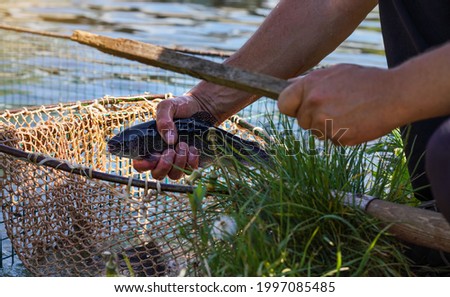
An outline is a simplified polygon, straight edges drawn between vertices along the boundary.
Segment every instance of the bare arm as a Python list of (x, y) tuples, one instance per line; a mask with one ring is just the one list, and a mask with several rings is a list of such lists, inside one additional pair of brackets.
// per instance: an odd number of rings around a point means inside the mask
[(350, 65), (340, 65), (327, 69), (316, 71), (307, 76), (298, 79), (281, 93), (278, 103), (280, 111), (290, 116), (297, 117), (300, 126), (305, 129), (311, 129), (318, 137), (331, 139), (336, 143), (342, 145), (354, 145), (381, 137), (397, 127), (420, 120), (445, 115), (450, 115), (450, 42), (440, 47), (412, 59), (393, 69), (383, 69)]
[[(261, 26), (242, 48), (224, 63), (230, 65), (287, 79), (295, 76), (309, 69), (318, 63), (344, 41), (375, 6), (378, 1), (338, 0), (282, 0), (273, 10)], [(202, 107), (208, 110), (221, 122), (258, 98), (249, 94), (208, 83), (203, 81), (191, 91), (192, 95), (208, 99), (210, 100), (202, 100)]]
[(416, 121), (444, 115), (450, 115), (450, 43), (449, 43), (430, 51), (407, 62), (392, 70), (392, 74), (395, 78), (395, 87), (398, 91), (398, 99), (393, 102), (394, 106), (399, 112), (398, 117), (400, 126), (406, 124)]

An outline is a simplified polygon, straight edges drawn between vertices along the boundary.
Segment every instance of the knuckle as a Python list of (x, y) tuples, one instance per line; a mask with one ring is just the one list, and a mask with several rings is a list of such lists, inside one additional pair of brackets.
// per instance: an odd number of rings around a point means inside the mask
[(160, 118), (158, 119), (157, 120), (157, 127), (160, 132), (164, 131), (171, 130), (174, 126), (173, 120), (169, 118)]
[(194, 146), (190, 146), (189, 149), (189, 156), (195, 157), (199, 157), (199, 150)]
[(157, 112), (159, 112), (172, 107), (173, 103), (174, 104), (172, 100), (168, 99), (166, 100), (164, 100), (160, 101), (156, 107)]
[(176, 154), (176, 151), (174, 149), (170, 148), (171, 149), (167, 149), (164, 153), (163, 151), (162, 159), (167, 162), (173, 162), (174, 158)]
[(171, 111), (174, 107), (174, 103), (173, 102), (169, 100), (164, 100), (166, 101), (161, 101), (156, 107), (156, 119), (158, 122), (169, 121), (172, 119), (170, 117)]
[(324, 126), (325, 126), (327, 121), (331, 118), (330, 117), (323, 113), (319, 113), (316, 115), (316, 119), (315, 121), (319, 124), (317, 125)]
[(277, 106), (280, 111), (280, 112), (285, 113), (288, 104), (288, 100), (290, 100), (291, 94), (290, 94), (291, 92), (289, 88), (288, 88), (281, 93), (277, 102)]
[(313, 90), (309, 95), (307, 99), (307, 104), (312, 107), (315, 108), (322, 106), (324, 102), (324, 97), (322, 93), (321, 95), (321, 92), (317, 90)]

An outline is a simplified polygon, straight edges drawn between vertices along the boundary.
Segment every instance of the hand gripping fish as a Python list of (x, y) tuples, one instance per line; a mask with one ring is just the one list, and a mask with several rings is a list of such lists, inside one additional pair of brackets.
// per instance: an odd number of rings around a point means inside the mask
[[(174, 120), (175, 126), (178, 132), (178, 138), (177, 142), (184, 142), (191, 146), (196, 147), (199, 152), (199, 167), (206, 167), (212, 164), (217, 158), (225, 156), (233, 156), (240, 162), (247, 164), (254, 162), (260, 162), (269, 159), (267, 154), (256, 141), (245, 140), (220, 128), (214, 127), (215, 122), (210, 114), (205, 112), (199, 112), (188, 118)], [(168, 145), (163, 139), (157, 130), (156, 120), (148, 121), (128, 128), (115, 136), (108, 141), (108, 151), (112, 154), (122, 157), (134, 159), (145, 159), (152, 160), (156, 154), (160, 154), (168, 148), (174, 148), (174, 145)]]

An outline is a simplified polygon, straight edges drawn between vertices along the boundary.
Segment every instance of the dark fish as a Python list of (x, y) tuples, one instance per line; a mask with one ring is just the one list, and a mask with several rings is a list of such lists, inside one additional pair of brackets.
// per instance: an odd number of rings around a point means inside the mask
[[(245, 140), (220, 128), (214, 127), (214, 122), (208, 113), (201, 112), (196, 114), (189, 118), (177, 119), (174, 121), (178, 134), (178, 138), (177, 142), (184, 142), (191, 146), (195, 146), (200, 153), (199, 166), (205, 167), (211, 164), (217, 157), (226, 156), (234, 156), (237, 160), (246, 164), (257, 161), (265, 160), (269, 159), (266, 153), (257, 142)], [(167, 145), (157, 130), (156, 120), (147, 122), (130, 127), (121, 132), (108, 141), (108, 151), (112, 154), (122, 157), (134, 159), (146, 159), (151, 160), (153, 155), (160, 154), (167, 149), (175, 147)]]

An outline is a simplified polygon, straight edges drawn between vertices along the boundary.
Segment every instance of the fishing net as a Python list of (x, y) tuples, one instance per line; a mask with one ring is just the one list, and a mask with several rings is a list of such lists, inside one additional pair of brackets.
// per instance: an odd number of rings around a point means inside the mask
[[(0, 25), (0, 142), (6, 152), (0, 153), (0, 204), (2, 208), (0, 215), (0, 269), (13, 266), (17, 255), (32, 274), (45, 276), (56, 275), (102, 275), (104, 266), (103, 252), (108, 251), (118, 260), (121, 274), (130, 274), (130, 269), (126, 264), (128, 260), (136, 275), (176, 275), (195, 258), (177, 234), (177, 226), (189, 220), (189, 207), (186, 192), (190, 190), (182, 180), (176, 183), (166, 180), (160, 186), (147, 174), (137, 174), (128, 161), (105, 154), (105, 142), (107, 138), (134, 123), (152, 119), (155, 105), (166, 95), (128, 96), (148, 92), (155, 94), (174, 93), (180, 95), (199, 81), (188, 76), (108, 55), (70, 40), (70, 36)], [(273, 110), (274, 102), (265, 99), (247, 108), (239, 115), (256, 125), (268, 110)], [(227, 56), (223, 53), (181, 50), (187, 53), (220, 62)], [(224, 128), (235, 133), (244, 131), (234, 122), (226, 121)], [(76, 104), (69, 102), (89, 99)], [(96, 101), (107, 94), (114, 95)]]
[[(155, 182), (148, 173), (140, 174), (133, 170), (131, 160), (110, 155), (106, 151), (106, 141), (113, 135), (137, 122), (148, 121), (154, 118), (156, 104), (170, 95), (148, 95), (144, 96), (116, 98), (108, 97), (98, 100), (33, 108), (26, 108), (0, 113), (0, 142), (3, 151), (0, 155), (0, 197), (6, 229), (13, 246), (20, 259), (32, 274), (42, 276), (104, 276), (106, 264), (114, 260), (118, 271), (121, 275), (154, 276), (176, 276), (182, 272), (195, 275), (196, 255), (192, 253), (188, 242), (180, 235), (182, 225), (185, 233), (192, 216), (187, 193), (193, 189), (182, 180), (175, 184)], [(239, 125), (239, 118), (235, 117), (222, 124), (223, 128), (244, 138), (255, 138), (253, 132)], [(207, 197), (206, 203), (214, 203), (214, 197)]]

